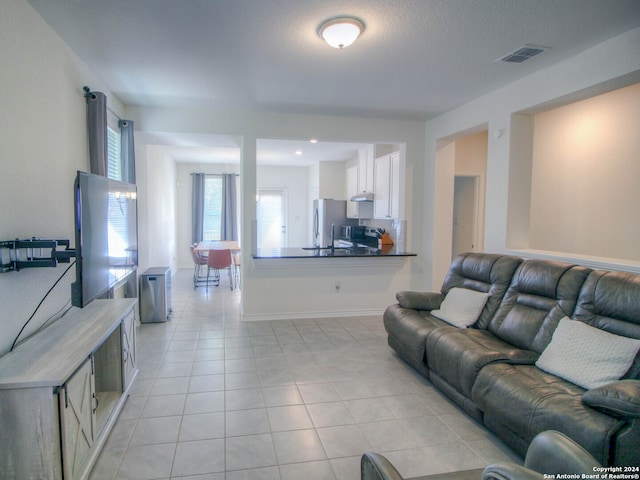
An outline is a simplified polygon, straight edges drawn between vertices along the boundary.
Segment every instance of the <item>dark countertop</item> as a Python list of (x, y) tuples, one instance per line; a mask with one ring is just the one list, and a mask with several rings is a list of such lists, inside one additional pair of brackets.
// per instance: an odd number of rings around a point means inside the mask
[(399, 257), (416, 256), (416, 253), (406, 252), (397, 249), (393, 246), (381, 249), (370, 247), (340, 248), (335, 248), (333, 251), (329, 249), (286, 248), (276, 250), (264, 251), (259, 251), (251, 256), (255, 259), (272, 259), (295, 258), (313, 258), (354, 257)]

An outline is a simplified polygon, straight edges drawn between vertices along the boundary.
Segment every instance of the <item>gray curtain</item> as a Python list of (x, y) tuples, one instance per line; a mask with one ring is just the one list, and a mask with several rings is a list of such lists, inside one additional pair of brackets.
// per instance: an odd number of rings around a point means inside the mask
[(223, 186), (222, 203), (221, 232), (221, 240), (238, 240), (237, 209), (236, 176), (235, 174), (222, 174), (222, 181)]
[(87, 104), (88, 154), (89, 152), (89, 164), (91, 173), (107, 176), (108, 155), (107, 144), (107, 100), (105, 95), (101, 92), (88, 92), (85, 96)]
[(119, 125), (121, 133), (121, 145), (122, 181), (134, 184), (136, 183), (135, 172), (135, 162), (134, 139), (134, 122), (129, 120), (119, 120)]
[(192, 176), (192, 243), (197, 243), (203, 240), (203, 224), (204, 204), (205, 174), (201, 173), (194, 173)]

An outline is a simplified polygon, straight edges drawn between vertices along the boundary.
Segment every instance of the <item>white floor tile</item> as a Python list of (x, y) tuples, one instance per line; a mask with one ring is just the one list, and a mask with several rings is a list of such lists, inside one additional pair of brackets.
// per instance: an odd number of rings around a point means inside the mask
[(91, 480), (137, 479), (226, 480), (352, 480), (360, 477), (360, 456), (371, 449), (385, 454), (405, 477), (412, 477), (467, 468), (479, 468), (495, 461), (522, 461), (519, 456), (462, 411), (386, 346), (386, 334), (380, 317), (364, 317), (241, 322), (239, 304), (241, 291), (231, 291), (227, 288), (193, 289), (190, 269), (179, 270), (172, 281), (174, 315), (169, 322), (139, 325), (137, 335), (140, 374), (91, 475)]

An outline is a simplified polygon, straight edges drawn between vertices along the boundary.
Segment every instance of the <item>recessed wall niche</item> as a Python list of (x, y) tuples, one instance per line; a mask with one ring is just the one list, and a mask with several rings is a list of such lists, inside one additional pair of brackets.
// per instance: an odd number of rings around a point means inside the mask
[(640, 84), (635, 84), (593, 97), (539, 113), (513, 115), (511, 129), (508, 247), (517, 250), (534, 250), (555, 253), (569, 258), (582, 257), (593, 257), (617, 263), (640, 262), (638, 243), (640, 236), (640, 137), (637, 132), (640, 121)]

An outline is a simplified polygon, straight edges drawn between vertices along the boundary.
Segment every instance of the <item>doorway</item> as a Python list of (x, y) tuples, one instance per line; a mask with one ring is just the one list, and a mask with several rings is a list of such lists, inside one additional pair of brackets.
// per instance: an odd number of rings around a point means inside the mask
[[(452, 257), (461, 251), (484, 252), (484, 244), (487, 158), (488, 154), (488, 131), (479, 126), (476, 134), (472, 131), (461, 132), (459, 136), (439, 139), (436, 146), (435, 179), (435, 196), (434, 229), (438, 234), (433, 237), (433, 251), (432, 280), (435, 284), (442, 283), (450, 267)], [(470, 236), (460, 231), (462, 225), (474, 233)], [(462, 205), (470, 205), (475, 201), (475, 206), (463, 208), (464, 213), (457, 210)], [(467, 177), (457, 182), (458, 193), (454, 193), (457, 178)], [(473, 202), (462, 200), (461, 196), (473, 199)], [(465, 235), (465, 240), (461, 240), (461, 235)], [(470, 215), (465, 212), (475, 212)]]
[(267, 190), (259, 189), (257, 203), (257, 246), (262, 252), (276, 250), (287, 247), (286, 200), (286, 190), (282, 189), (271, 189)]
[(454, 181), (453, 216), (452, 245), (452, 259), (462, 252), (475, 252), (477, 247), (478, 205), (478, 192), (479, 176), (455, 176)]

